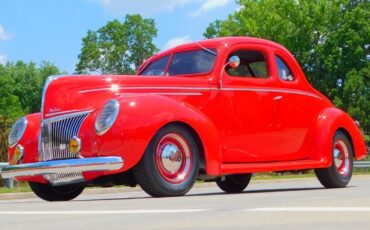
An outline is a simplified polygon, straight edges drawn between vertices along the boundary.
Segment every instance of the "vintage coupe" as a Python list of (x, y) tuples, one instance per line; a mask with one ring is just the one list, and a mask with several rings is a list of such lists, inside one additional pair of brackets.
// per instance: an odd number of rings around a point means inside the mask
[(135, 76), (53, 76), (48, 78), (43, 91), (41, 112), (23, 117), (14, 124), (9, 135), (9, 166), (2, 170), (2, 176), (28, 182), (35, 194), (44, 200), (53, 201), (69, 200), (78, 196), (87, 185), (140, 185), (144, 191), (155, 197), (183, 195), (189, 191), (196, 180), (214, 180), (221, 189), (229, 193), (241, 192), (247, 187), (253, 172), (314, 169), (319, 181), (327, 188), (345, 187), (351, 179), (354, 159), (363, 159), (366, 154), (364, 140), (356, 122), (344, 112), (334, 107), (329, 100), (310, 85), (294, 57), (281, 45), (266, 40), (243, 37), (228, 37), (208, 40), (186, 44), (157, 54), (145, 61)]

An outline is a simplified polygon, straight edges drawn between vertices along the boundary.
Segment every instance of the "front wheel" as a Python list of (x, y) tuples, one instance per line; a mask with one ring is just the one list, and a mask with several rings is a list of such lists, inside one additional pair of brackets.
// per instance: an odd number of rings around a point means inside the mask
[(49, 184), (38, 183), (34, 182), (29, 182), (29, 185), (33, 192), (40, 198), (47, 201), (67, 201), (71, 200), (75, 198), (81, 194), (85, 187), (84, 185), (79, 184), (75, 185), (53, 186)]
[(341, 188), (346, 186), (350, 181), (352, 176), (353, 166), (353, 150), (349, 140), (343, 132), (337, 131), (334, 137), (332, 151), (332, 163), (331, 167), (327, 168), (319, 169), (315, 169), (315, 173), (320, 182), (324, 187), (329, 188)]
[(198, 145), (190, 132), (182, 126), (174, 125), (166, 126), (157, 132), (150, 142), (140, 162), (135, 166), (133, 170), (136, 180), (144, 191), (150, 195), (155, 197), (174, 196), (185, 195), (192, 187), (198, 174), (199, 166), (199, 150)]
[(224, 177), (219, 178), (216, 180), (216, 184), (217, 184), (219, 188), (227, 193), (239, 193), (243, 191), (248, 185), (251, 179), (252, 174), (248, 173), (250, 174), (242, 174), (228, 175)]

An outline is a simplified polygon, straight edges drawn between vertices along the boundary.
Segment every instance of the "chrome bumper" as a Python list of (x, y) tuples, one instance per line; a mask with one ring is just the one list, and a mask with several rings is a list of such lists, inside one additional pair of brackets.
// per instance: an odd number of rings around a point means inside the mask
[(80, 172), (105, 171), (117, 170), (123, 167), (124, 163), (122, 157), (97, 157), (93, 158), (83, 158), (73, 159), (59, 160), (55, 160), (33, 163), (6, 166), (1, 169), (1, 175), (4, 179), (8, 178), (12, 178), (20, 176), (31, 176), (49, 174), (73, 173)]

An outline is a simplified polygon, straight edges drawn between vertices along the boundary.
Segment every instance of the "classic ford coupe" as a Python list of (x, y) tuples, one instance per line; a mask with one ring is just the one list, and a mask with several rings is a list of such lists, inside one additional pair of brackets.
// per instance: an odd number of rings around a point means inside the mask
[(247, 187), (253, 172), (274, 171), (287, 171), (313, 169), (322, 185), (328, 188), (346, 187), (352, 177), (353, 159), (362, 160), (366, 154), (364, 140), (356, 122), (344, 112), (334, 107), (329, 100), (310, 85), (294, 57), (281, 45), (266, 40), (242, 37), (231, 37), (214, 39), (186, 44), (157, 54), (145, 61), (134, 76), (116, 76), (112, 75), (94, 76), (52, 76), (48, 78), (43, 91), (41, 112), (20, 118), (13, 126), (9, 135), (9, 166), (2, 170), (2, 178), (15, 178), (19, 181), (27, 181), (36, 195), (45, 200), (52, 201), (70, 200), (78, 196), (87, 185), (113, 186), (118, 185), (141, 186), (144, 191), (155, 197), (183, 195), (189, 191), (197, 179), (215, 181), (222, 190), (228, 193), (241, 192)]

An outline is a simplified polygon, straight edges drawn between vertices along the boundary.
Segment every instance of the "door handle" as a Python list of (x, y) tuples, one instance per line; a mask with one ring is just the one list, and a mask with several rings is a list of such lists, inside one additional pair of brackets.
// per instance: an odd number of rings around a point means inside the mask
[(283, 98), (283, 96), (277, 96), (273, 98), (273, 100), (278, 101), (278, 100), (282, 100)]

